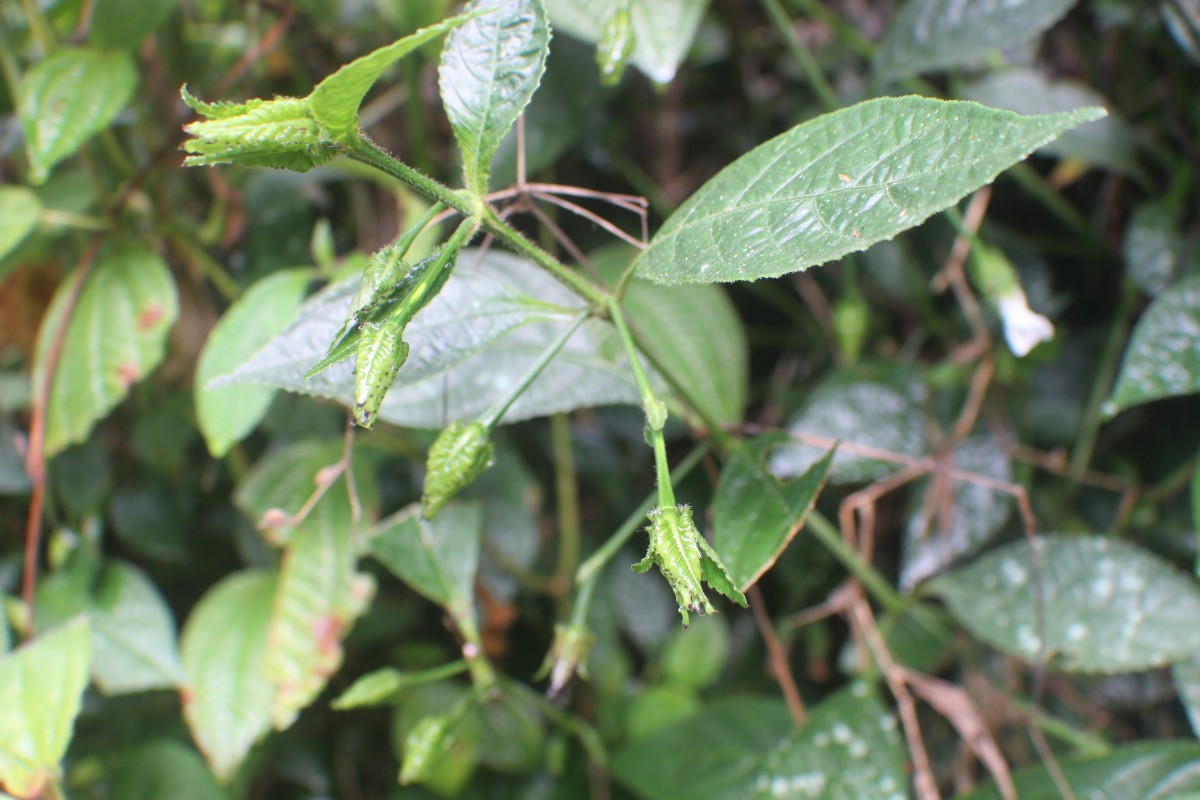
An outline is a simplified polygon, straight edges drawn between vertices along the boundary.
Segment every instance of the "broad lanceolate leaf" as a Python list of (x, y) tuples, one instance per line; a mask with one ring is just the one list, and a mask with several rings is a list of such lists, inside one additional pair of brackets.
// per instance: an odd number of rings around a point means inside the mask
[(380, 523), (371, 537), (369, 546), (372, 555), (414, 590), (457, 615), (470, 614), (483, 525), (482, 509), (478, 504), (458, 502), (445, 506), (433, 521), (425, 521), (413, 506)]
[(183, 694), (183, 713), (192, 735), (217, 779), (224, 784), (230, 781), (250, 749), (270, 728), (274, 688), (264, 675), (268, 628), (276, 582), (276, 574), (260, 572), (242, 572), (225, 579), (210, 590), (195, 608), (184, 627), (181, 642), (181, 654), (187, 681)]
[(740, 699), (717, 704), (699, 714), (632, 743), (616, 755), (613, 766), (615, 776), (645, 800), (745, 800), (749, 798), (820, 798), (824, 800), (899, 800), (906, 797), (907, 780), (896, 721), (861, 683), (815, 706), (807, 726), (796, 730), (781, 702), (758, 699)]
[(103, 53), (86, 49), (62, 49), (52, 54), (29, 70), (23, 77), (19, 86), (18, 113), (25, 136), (31, 171), (31, 179), (35, 184), (44, 182), (53, 166), (73, 154), (94, 134), (108, 127), (132, 97), (137, 83), (137, 73), (132, 57), (126, 52)]
[[(529, 261), (494, 249), (482, 255), (476, 250), (464, 251), (448, 285), (405, 329), (412, 353), (380, 408), (379, 418), (395, 424), (439, 429), (450, 420), (477, 418), (521, 377), (584, 305), (567, 289)], [(342, 327), (359, 281), (353, 278), (321, 292), (303, 305), (292, 325), (216, 386), (240, 382), (262, 383), (297, 392), (331, 398), (352, 406), (355, 380), (352, 361), (343, 361), (306, 380), (305, 373), (326, 355), (326, 345)], [(638, 396), (625, 357), (610, 326), (598, 321), (588, 321), (501, 419), (512, 422), (548, 414), (613, 403), (638, 403)]]
[(93, 674), (97, 686), (106, 694), (112, 695), (179, 686), (185, 681), (176, 648), (175, 625), (170, 609), (153, 583), (138, 568), (117, 561), (103, 570), (90, 599), (88, 611), (92, 638)]
[(550, 32), (541, 0), (475, 0), (467, 9), (478, 15), (451, 33), (444, 47), (439, 72), (439, 86), (445, 108), (462, 152), (466, 188), (480, 195), (485, 194), (493, 157), (501, 141), (515, 122), (539, 85), (547, 57)]
[(911, 96), (871, 100), (809, 121), (753, 149), (711, 179), (669, 218), (637, 261), (639, 275), (666, 284), (751, 280), (789, 273), (860, 251), (916, 225), (992, 180), (1002, 171), (1076, 125), (1103, 116), (1102, 109), (1083, 109), (1062, 115), (1024, 116), (971, 103)]
[(276, 391), (268, 387), (245, 385), (211, 389), (206, 386), (212, 378), (232, 370), (283, 329), (293, 318), (313, 274), (312, 269), (294, 269), (277, 272), (255, 283), (226, 312), (211, 333), (198, 362), (195, 380), (195, 399), (198, 424), (211, 454), (219, 458), (254, 429), (265, 414)]
[[(167, 335), (176, 318), (178, 307), (175, 286), (168, 269), (159, 257), (146, 251), (127, 249), (100, 261), (93, 267), (72, 314), (60, 354), (49, 398), (37, 398), (47, 406), (46, 452), (51, 455), (86, 439), (94, 423), (108, 414), (125, 397), (131, 386), (149, 374), (164, 356)], [(60, 289), (40, 326), (33, 386), (40, 388), (52, 342), (63, 315), (70, 290), (68, 279)]]
[(2, 260), (24, 240), (37, 226), (42, 208), (41, 203), (37, 195), (27, 188), (18, 186), (0, 186), (0, 260)]
[[(1119, 747), (1109, 754), (1097, 758), (1075, 759), (1061, 762), (1057, 767), (1077, 798), (1094, 798), (1098, 800), (1137, 798), (1141, 800), (1188, 800), (1200, 796), (1200, 777), (1195, 766), (1200, 759), (1200, 743), (1181, 741), (1145, 741)], [(1014, 777), (1017, 796), (1023, 800), (1059, 800), (1063, 795), (1054, 775), (1044, 764), (1020, 771)], [(990, 784), (957, 800), (999, 800), (1003, 796)]]
[(745, 442), (731, 454), (723, 468), (713, 504), (714, 525), (713, 546), (722, 556), (735, 585), (744, 591), (756, 582), (773, 564), (803, 525), (806, 515), (812, 508), (829, 474), (833, 452), (818, 460), (798, 479), (783, 484), (767, 471), (764, 461), (771, 446), (791, 441), (786, 435), (776, 434)]
[(59, 775), (59, 763), (66, 752), (88, 677), (90, 656), (89, 634), (86, 622), (80, 619), (59, 627), (0, 659), (0, 788), (18, 798), (40, 798), (42, 789)]
[(1032, 560), (1028, 542), (1010, 544), (928, 583), (929, 590), (941, 597), (959, 620), (981, 641), (1032, 662), (1045, 661), (1068, 671), (1115, 673), (1140, 670), (1172, 664), (1200, 650), (1200, 631), (1194, 623), (1200, 613), (1200, 590), (1194, 581), (1151, 553), (1126, 542), (1098, 536), (1048, 534), (1037, 538), (1037, 558)]
[(428, 42), (457, 27), (470, 19), (470, 15), (460, 15), (419, 31), (381, 48), (346, 65), (319, 83), (308, 98), (308, 111), (314, 121), (333, 139), (347, 143), (357, 131), (359, 108), (371, 87), (391, 64)]
[(1076, 4), (1077, 0), (908, 0), (891, 24), (876, 52), (874, 70), (885, 79), (904, 78), (924, 72), (951, 67), (977, 64), (992, 53), (1022, 44), (1050, 27)]
[(667, 84), (673, 79), (679, 66), (688, 53), (709, 0), (546, 0), (547, 9), (556, 28), (588, 42), (601, 42), (607, 24), (621, 11), (623, 3), (627, 2), (632, 25), (633, 47), (631, 62), (658, 84)]
[(1105, 412), (1111, 415), (1130, 407), (1162, 398), (1200, 392), (1200, 276), (1192, 276), (1159, 295), (1143, 314), (1130, 338), (1115, 388), (1105, 407)]

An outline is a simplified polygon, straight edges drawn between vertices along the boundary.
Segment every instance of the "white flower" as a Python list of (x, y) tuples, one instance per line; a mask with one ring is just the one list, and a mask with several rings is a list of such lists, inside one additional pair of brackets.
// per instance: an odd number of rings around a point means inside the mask
[(1038, 344), (1054, 337), (1054, 326), (1048, 318), (1031, 310), (1023, 290), (1018, 285), (1010, 292), (999, 298), (996, 303), (1003, 325), (1005, 338), (1011, 351), (1020, 358), (1026, 355)]

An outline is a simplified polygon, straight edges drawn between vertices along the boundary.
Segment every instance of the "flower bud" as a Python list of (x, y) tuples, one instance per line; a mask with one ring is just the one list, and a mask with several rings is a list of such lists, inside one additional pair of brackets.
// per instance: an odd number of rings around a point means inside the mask
[(431, 520), (444, 504), (477, 479), (493, 462), (493, 448), (489, 438), (490, 432), (486, 426), (478, 422), (468, 423), (457, 420), (445, 428), (430, 449), (427, 461), (427, 471), (421, 503), (423, 516)]

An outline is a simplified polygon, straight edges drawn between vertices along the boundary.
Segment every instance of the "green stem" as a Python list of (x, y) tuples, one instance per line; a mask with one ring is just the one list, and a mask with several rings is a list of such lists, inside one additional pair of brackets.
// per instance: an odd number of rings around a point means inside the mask
[(894, 590), (889, 582), (872, 566), (861, 558), (859, 554), (853, 551), (843, 539), (839, 530), (814, 508), (806, 517), (806, 526), (816, 537), (863, 585), (872, 596), (890, 613), (902, 613), (909, 603)]
[(482, 212), (484, 224), (487, 230), (498, 239), (513, 249), (529, 258), (554, 276), (588, 302), (594, 310), (598, 311), (606, 307), (607, 292), (584, 278), (528, 239), (499, 218), (490, 207), (484, 206)]
[(1007, 698), (1023, 713), (1028, 716), (1031, 723), (1045, 733), (1074, 748), (1083, 757), (1100, 757), (1111, 753), (1113, 748), (1112, 743), (1099, 734), (1077, 728), (1052, 716), (1025, 698), (1012, 693), (1006, 693)]
[(790, 19), (778, 0), (760, 0), (761, 4), (775, 26), (783, 37), (793, 56), (799, 64), (810, 86), (826, 109), (831, 111), (839, 108), (837, 95), (812, 55), (800, 40)]
[(563, 591), (559, 598), (559, 619), (565, 617), (570, 608), (571, 596), (565, 589), (569, 587), (572, 574), (578, 565), (581, 546), (581, 535), (577, 477), (571, 435), (570, 416), (564, 413), (553, 415), (551, 421), (558, 524), (558, 550), (555, 574), (557, 586), (562, 587)]
[(417, 190), (468, 217), (478, 215), (480, 202), (472, 203), (470, 197), (464, 193), (455, 191), (409, 166), (385, 151), (361, 133), (347, 145), (349, 157), (372, 166), (387, 174), (397, 178)]
[(508, 391), (505, 396), (500, 399), (478, 420), (491, 431), (513, 403), (541, 373), (550, 362), (561, 350), (573, 335), (590, 315), (591, 311), (585, 310), (578, 313), (560, 336), (547, 346), (538, 359)]

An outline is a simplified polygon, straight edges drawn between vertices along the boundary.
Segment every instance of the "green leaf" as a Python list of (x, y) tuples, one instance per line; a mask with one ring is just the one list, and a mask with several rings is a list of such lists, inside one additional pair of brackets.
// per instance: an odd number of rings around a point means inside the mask
[(155, 31), (165, 23), (177, 4), (177, 0), (94, 0), (88, 42), (102, 50), (122, 49), (134, 50), (147, 35)]
[(1180, 282), (1157, 297), (1146, 310), (1136, 326), (1127, 346), (1115, 388), (1104, 407), (1105, 413), (1110, 416), (1130, 407), (1163, 398), (1200, 392), (1200, 274)]
[(23, 240), (37, 228), (42, 210), (41, 202), (36, 194), (27, 188), (19, 186), (0, 186), (0, 262), (19, 245)]
[(717, 680), (730, 654), (730, 633), (728, 624), (720, 615), (698, 618), (688, 629), (674, 631), (665, 646), (662, 656), (662, 669), (669, 682), (680, 684), (700, 690)]
[(461, 25), (471, 19), (471, 15), (464, 14), (418, 31), (391, 44), (380, 48), (344, 66), (318, 84), (309, 96), (308, 108), (312, 118), (333, 139), (347, 144), (357, 132), (359, 108), (369, 90), (388, 67), (424, 44)]
[(734, 584), (744, 591), (754, 584), (773, 564), (803, 525), (830, 473), (833, 450), (818, 460), (797, 480), (781, 483), (765, 469), (765, 458), (772, 447), (791, 440), (784, 434), (772, 434), (744, 443), (731, 453), (723, 468), (713, 503), (713, 546), (722, 556)]
[(20, 798), (39, 797), (45, 784), (57, 781), (60, 774), (59, 764), (67, 749), (88, 677), (90, 656), (88, 627), (84, 620), (77, 619), (43, 635), (0, 659), (0, 788)]
[[(493, 248), (485, 252), (465, 250), (447, 287), (406, 327), (406, 337), (412, 351), (381, 407), (379, 417), (392, 424), (439, 429), (450, 419), (477, 419), (524, 374), (584, 306), (574, 294), (531, 262)], [(336, 364), (307, 381), (304, 374), (325, 355), (325, 345), (341, 329), (359, 282), (356, 277), (327, 288), (301, 306), (295, 322), (236, 370), (212, 385), (219, 386), (242, 382), (260, 383), (353, 405), (355, 377), (351, 360)], [(559, 412), (614, 403), (637, 404), (640, 399), (612, 327), (592, 319), (573, 335), (561, 352), (510, 408), (500, 422), (508, 423)]]
[[(904, 545), (899, 584), (906, 592), (923, 580), (940, 572), (958, 558), (975, 552), (999, 533), (1011, 514), (1013, 497), (983, 484), (943, 477), (923, 481), (922, 490), (913, 501), (914, 510), (905, 529)], [(947, 462), (956, 470), (1007, 483), (1012, 481), (1012, 466), (1007, 452), (995, 436), (984, 433), (975, 435), (961, 442), (949, 453)]]
[(813, 707), (807, 726), (796, 729), (781, 702), (755, 698), (729, 700), (715, 704), (699, 714), (627, 745), (613, 760), (613, 774), (645, 800), (740, 800), (763, 797), (797, 798), (814, 796), (823, 800), (892, 800), (906, 796), (907, 778), (896, 721), (861, 683)]
[(193, 611), (184, 627), (181, 639), (181, 654), (187, 682), (183, 695), (183, 714), (195, 740), (217, 779), (224, 784), (231, 781), (250, 748), (270, 730), (274, 688), (263, 673), (271, 608), (276, 586), (276, 574), (263, 572), (241, 572), (227, 578), (210, 589)]
[[(786, 428), (790, 434), (808, 434), (914, 457), (923, 456), (927, 451), (926, 427), (923, 410), (926, 388), (917, 375), (906, 369), (889, 365), (869, 365), (850, 372), (836, 373), (815, 389), (798, 413), (789, 420)], [(834, 457), (830, 480), (835, 483), (863, 482), (880, 480), (898, 469), (897, 464), (841, 449)], [(769, 455), (768, 468), (774, 474), (784, 479), (803, 475), (826, 454), (827, 448), (794, 442), (777, 448)]]
[(475, 0), (467, 8), (477, 16), (451, 33), (444, 46), (439, 71), (439, 85), (443, 103), (462, 152), (465, 186), (479, 196), (485, 195), (493, 158), (500, 143), (528, 103), (540, 82), (547, 56), (550, 31), (541, 0)]
[[(1009, 69), (994, 71), (965, 86), (959, 94), (960, 98), (1025, 114), (1045, 114), (1070, 111), (1087, 106), (1108, 107), (1107, 99), (1083, 83), (1067, 80), (1053, 80), (1030, 68), (1013, 67)], [(1063, 133), (1061, 137), (1041, 148), (1038, 154), (1080, 159), (1092, 165), (1129, 174), (1137, 173), (1135, 136), (1122, 119), (1115, 115), (1083, 124)]]
[(1067, 114), (1024, 116), (967, 102), (911, 97), (874, 99), (806, 122), (748, 152), (705, 184), (668, 219), (637, 260), (639, 275), (666, 284), (751, 280), (786, 274), (860, 251), (910, 228), (994, 179), (999, 173), (1070, 128), (1104, 115), (1101, 109), (1083, 109)]
[(148, 742), (122, 757), (114, 774), (110, 796), (124, 800), (226, 800), (227, 796), (217, 785), (205, 764), (195, 750), (176, 741), (168, 739), (159, 739)]
[(156, 587), (141, 571), (129, 564), (117, 562), (106, 566), (93, 590), (88, 609), (92, 639), (93, 661), (92, 673), (97, 686), (109, 696), (155, 689), (171, 688), (184, 684), (184, 678), (176, 647), (174, 620), (170, 609)]
[(632, 63), (659, 85), (670, 83), (692, 44), (709, 0), (546, 0), (547, 11), (557, 29), (588, 42), (601, 42), (605, 26), (620, 10), (624, 2), (628, 2), (634, 40)]
[[(1159, 800), (1184, 800), (1200, 790), (1200, 779), (1195, 766), (1200, 759), (1200, 745), (1194, 742), (1166, 741), (1145, 741), (1119, 747), (1109, 754), (1096, 758), (1062, 761), (1057, 767), (1077, 798)], [(1053, 775), (1044, 764), (1019, 771), (1014, 777), (1016, 793), (1022, 800), (1058, 800), (1063, 796)], [(956, 800), (1000, 800), (1002, 796), (994, 786), (989, 785)]]
[(749, 346), (743, 326), (734, 308), (721, 287), (712, 286), (662, 287), (638, 279), (629, 284), (623, 303), (632, 325), (640, 331), (648, 351), (689, 397), (699, 404), (707, 415), (718, 423), (736, 425), (742, 422), (749, 382)]
[(1194, 655), (1173, 665), (1171, 669), (1171, 677), (1180, 701), (1187, 715), (1194, 734), (1200, 735), (1200, 656)]
[(103, 53), (81, 48), (58, 50), (30, 69), (23, 77), (19, 85), (18, 114), (24, 132), (31, 170), (30, 179), (35, 184), (44, 183), (54, 165), (75, 153), (90, 137), (109, 126), (134, 95), (138, 77), (133, 58), (126, 52)]
[(1037, 537), (1036, 569), (1032, 566), (1029, 543), (1022, 541), (1007, 545), (928, 583), (928, 590), (942, 598), (956, 618), (984, 643), (1032, 662), (1042, 660), (1066, 671), (1112, 673), (1142, 670), (1174, 663), (1200, 649), (1200, 632), (1192, 622), (1200, 615), (1200, 591), (1193, 580), (1148, 551), (1125, 542), (1100, 536), (1050, 534)]
[(1170, 203), (1154, 201), (1142, 204), (1133, 211), (1126, 227), (1122, 250), (1127, 275), (1143, 292), (1151, 296), (1157, 296), (1167, 289), (1177, 278), (1186, 249), (1179, 229), (1177, 209)]
[[(178, 314), (176, 289), (168, 268), (157, 255), (130, 248), (97, 262), (81, 293), (68, 325), (49, 398), (40, 400), (47, 407), (46, 450), (49, 456), (86, 439), (95, 422), (107, 415), (127, 394), (131, 386), (149, 374), (164, 356), (167, 335)], [(33, 386), (42, 387), (47, 358), (72, 288), (69, 279), (60, 287), (39, 329)]]
[(432, 522), (424, 520), (413, 506), (381, 522), (371, 536), (368, 546), (372, 555), (416, 592), (451, 611), (453, 615), (469, 614), (474, 596), (474, 581), (478, 562), (483, 523), (482, 508), (476, 503), (455, 502), (446, 506)]
[(993, 53), (1023, 44), (1049, 28), (1067, 13), (1078, 0), (909, 0), (892, 21), (875, 53), (874, 71), (883, 79), (897, 79), (944, 68), (978, 64)]
[(314, 273), (310, 268), (278, 271), (255, 283), (227, 310), (213, 330), (199, 358), (195, 379), (195, 401), (198, 424), (211, 454), (219, 459), (254, 429), (266, 413), (276, 391), (268, 387), (244, 385), (212, 389), (206, 387), (212, 378), (232, 370), (283, 329), (294, 316), (303, 299), (306, 288)]
[(415, 672), (405, 672), (392, 668), (385, 668), (377, 670), (361, 677), (331, 703), (331, 707), (340, 710), (397, 703), (406, 688), (441, 681), (457, 673), (466, 671), (468, 667), (466, 662), (461, 661)]

